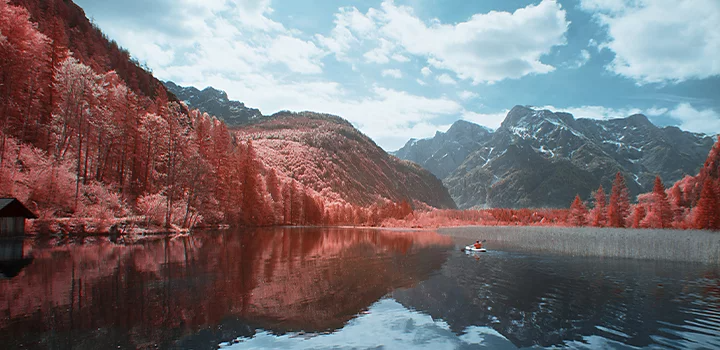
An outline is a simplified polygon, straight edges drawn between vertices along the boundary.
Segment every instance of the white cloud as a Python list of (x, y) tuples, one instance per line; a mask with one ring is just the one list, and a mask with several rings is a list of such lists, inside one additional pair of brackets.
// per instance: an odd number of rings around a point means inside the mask
[(468, 79), (475, 83), (494, 82), (509, 78), (519, 78), (526, 75), (548, 73), (555, 68), (540, 61), (541, 56), (550, 52), (553, 46), (566, 44), (565, 34), (569, 24), (565, 17), (565, 12), (555, 0), (544, 0), (537, 5), (532, 5), (519, 9), (512, 13), (495, 11), (485, 14), (476, 14), (467, 21), (452, 25), (443, 24), (436, 20), (427, 24), (416, 16), (412, 8), (404, 6), (398, 6), (391, 0), (382, 2), (381, 9), (374, 14), (382, 35), (395, 41), (408, 52), (415, 55), (427, 57), (432, 66), (453, 71), (461, 79)]
[[(213, 9), (217, 10), (227, 6), (234, 7), (233, 18), (247, 28), (255, 29), (265, 31), (284, 31), (285, 29), (283, 25), (270, 19), (266, 15), (272, 14), (273, 10), (270, 6), (271, 0), (225, 0), (227, 1), (217, 0), (206, 1), (190, 0), (184, 0), (199, 3), (206, 3)], [(226, 5), (220, 5), (224, 2)]]
[(543, 106), (538, 109), (545, 109), (558, 112), (566, 112), (571, 114), (576, 118), (585, 118), (601, 120), (605, 120), (623, 118), (636, 114), (642, 114), (643, 110), (636, 108), (622, 108), (618, 109), (601, 106), (591, 106), (569, 107), (560, 108), (552, 106)]
[(390, 77), (398, 79), (402, 78), (402, 72), (398, 69), (386, 69), (381, 72), (381, 75), (384, 77)]
[(421, 74), (425, 77), (426, 77), (432, 74), (432, 72), (430, 68), (428, 67), (423, 67), (421, 70)]
[(709, 135), (716, 135), (720, 133), (720, 114), (714, 110), (710, 109), (698, 110), (688, 103), (681, 103), (673, 110), (667, 114), (676, 119), (680, 122), (680, 128), (684, 130), (695, 132), (705, 133)]
[(470, 91), (464, 90), (459, 93), (459, 97), (463, 100), (468, 100), (476, 98), (480, 96), (476, 93)]
[[(384, 0), (379, 9), (370, 8), (365, 15), (353, 7), (340, 9), (336, 15), (335, 26), (328, 36), (315, 35), (321, 46), (334, 53), (339, 60), (348, 61), (353, 50), (371, 45), (372, 49), (364, 53), (365, 61), (372, 63), (387, 63), (391, 57), (403, 63), (408, 54), (424, 58), (432, 66), (454, 72), (458, 78), (476, 83), (486, 82), (491, 83), (510, 78), (519, 78), (529, 74), (541, 74), (553, 71), (554, 67), (540, 61), (541, 56), (550, 53), (553, 47), (566, 44), (565, 36), (569, 23), (566, 19), (565, 12), (556, 0), (544, 0), (537, 4), (521, 8), (512, 13), (496, 11), (473, 15), (469, 20), (455, 24), (444, 24), (436, 19), (426, 22), (417, 17), (412, 8), (398, 5), (392, 0)], [(354, 21), (362, 25), (353, 25)]]
[(416, 81), (419, 85), (424, 86), (425, 86), (428, 84), (420, 79), (416, 79)]
[(285, 35), (281, 35), (273, 40), (271, 46), (267, 49), (267, 53), (272, 61), (283, 63), (293, 72), (305, 74), (316, 74), (322, 72), (322, 64), (320, 60), (325, 53), (314, 45), (314, 43)]
[(368, 95), (363, 97), (344, 89), (341, 84), (329, 81), (307, 82), (286, 82), (266, 73), (245, 74), (242, 79), (236, 80), (223, 73), (203, 77), (198, 81), (177, 81), (182, 85), (204, 86), (209, 85), (226, 91), (231, 99), (252, 102), (251, 106), (258, 108), (266, 114), (271, 114), (281, 110), (303, 111), (307, 110), (338, 115), (350, 121), (385, 149), (390, 150), (400, 148), (409, 138), (421, 136), (431, 136), (445, 124), (436, 122), (438, 118), (459, 115), (463, 110), (462, 106), (455, 101), (446, 97), (432, 98), (412, 94), (402, 91), (375, 86), (370, 90)]
[(403, 55), (399, 54), (393, 54), (391, 58), (396, 61), (402, 63), (409, 62), (410, 60), (409, 58)]
[(380, 39), (380, 45), (376, 48), (370, 51), (366, 52), (363, 56), (367, 62), (383, 64), (389, 62), (391, 53), (394, 49), (394, 45), (389, 41), (384, 39)]
[(653, 107), (648, 109), (646, 109), (644, 114), (648, 115), (646, 116), (651, 116), (655, 117), (656, 116), (660, 116), (665, 114), (668, 112), (668, 108), (661, 108)]
[(471, 122), (494, 129), (498, 129), (506, 117), (509, 110), (505, 110), (497, 113), (478, 113), (470, 111), (464, 111), (461, 115), (462, 119)]
[(437, 77), (437, 81), (441, 83), (441, 84), (450, 85), (455, 85), (457, 82), (451, 77), (447, 74), (443, 74)]
[(720, 75), (720, 30), (717, 29), (720, 22), (720, 0), (642, 0), (632, 1), (610, 0), (582, 0), (581, 7), (588, 11), (599, 11), (595, 16), (607, 28), (609, 40), (600, 47), (612, 50), (616, 56), (606, 69), (617, 74), (631, 78), (642, 84), (648, 83), (679, 82), (692, 79), (701, 79)]

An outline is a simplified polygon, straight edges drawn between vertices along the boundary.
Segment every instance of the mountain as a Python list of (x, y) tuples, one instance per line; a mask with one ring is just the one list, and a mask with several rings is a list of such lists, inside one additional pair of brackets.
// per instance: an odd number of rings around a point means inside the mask
[(228, 99), (226, 92), (209, 87), (202, 90), (192, 87), (183, 87), (169, 81), (164, 83), (165, 87), (171, 92), (180, 100), (186, 103), (189, 107), (216, 117), (224, 121), (229, 126), (236, 126), (244, 124), (251, 120), (262, 117), (262, 113), (257, 109), (246, 107), (244, 103)]
[[(607, 120), (575, 119), (571, 114), (516, 106), (510, 111), (499, 129), (491, 133), (462, 120), (451, 127), (475, 132), (474, 139), (466, 134), (459, 138), (447, 137), (452, 133), (438, 133), (434, 138), (426, 140), (411, 140), (396, 154), (401, 158), (413, 160), (432, 171), (445, 174), (449, 168), (437, 169), (437, 156), (463, 161), (442, 179), (460, 208), (481, 207), (567, 207), (577, 193), (586, 199), (599, 183), (609, 190), (614, 175), (619, 171), (624, 174), (631, 194), (635, 195), (652, 190), (654, 176), (660, 175), (667, 184), (679, 180), (685, 175), (697, 173), (713, 144), (713, 139), (704, 135), (682, 131), (676, 127), (658, 128), (643, 115), (633, 115), (627, 118)], [(468, 138), (478, 142), (467, 142)]]
[(347, 121), (336, 116), (307, 112), (297, 113), (281, 112), (269, 117), (258, 120), (235, 131), (238, 139), (251, 139), (258, 156), (264, 165), (294, 179), (323, 195), (327, 200), (340, 199), (356, 205), (369, 206), (383, 199), (399, 202), (403, 200), (422, 202), (437, 208), (456, 208), (455, 204), (440, 180), (426, 170), (412, 162), (402, 160), (387, 153), (369, 138), (356, 129)]
[(461, 120), (453, 124), (446, 133), (439, 132), (432, 138), (419, 140), (413, 139), (408, 142), (403, 148), (393, 153), (397, 157), (415, 162), (421, 165), (439, 178), (444, 178), (454, 171), (465, 159), (471, 153), (479, 148), (486, 141), (491, 137), (492, 131), (482, 126)]
[[(414, 163), (391, 156), (341, 118), (310, 113), (281, 113), (269, 118), (247, 118), (243, 127), (230, 128), (218, 118), (180, 104), (150, 73), (144, 71), (88, 21), (81, 9), (68, 0), (22, 0), (18, 6), (0, 0), (0, 108), (3, 112), (0, 124), (0, 197), (16, 197), (41, 217), (30, 228), (33, 232), (104, 233), (131, 222), (132, 232), (179, 231), (201, 225), (265, 226), (270, 225), (377, 225), (387, 218), (401, 219), (411, 212), (410, 203), (422, 207), (455, 208), (455, 204), (440, 180)], [(245, 105), (230, 103), (224, 93), (210, 88), (197, 94), (208, 97), (203, 106), (227, 105), (227, 111), (236, 111)]]

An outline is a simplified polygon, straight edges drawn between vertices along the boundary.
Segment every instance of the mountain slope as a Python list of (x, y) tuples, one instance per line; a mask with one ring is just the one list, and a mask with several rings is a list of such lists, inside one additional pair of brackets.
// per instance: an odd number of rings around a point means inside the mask
[(467, 156), (482, 145), (482, 143), (488, 140), (492, 132), (486, 128), (472, 123), (461, 120), (453, 124), (446, 133), (437, 132), (434, 138), (418, 140), (412, 139), (402, 148), (394, 153), (397, 157), (415, 162), (427, 169), (439, 178), (445, 178), (464, 161)]
[(369, 206), (384, 198), (396, 202), (404, 200), (419, 201), (438, 208), (455, 208), (455, 204), (440, 180), (424, 169), (412, 162), (402, 160), (388, 154), (355, 128), (348, 122), (338, 117), (310, 112), (294, 113), (282, 112), (235, 130), (239, 139), (251, 139), (259, 157), (266, 167), (273, 168), (311, 188), (329, 199), (340, 199), (356, 205)]
[(262, 117), (262, 113), (257, 109), (246, 107), (244, 103), (236, 101), (230, 100), (225, 92), (211, 87), (208, 87), (201, 91), (194, 87), (182, 87), (170, 81), (164, 83), (165, 87), (171, 92), (180, 100), (186, 103), (189, 107), (216, 117), (222, 120), (230, 126), (236, 126), (244, 124), (254, 119)]
[[(667, 182), (677, 181), (687, 174), (697, 173), (713, 143), (712, 137), (682, 131), (675, 127), (658, 128), (642, 115), (634, 115), (627, 118), (602, 121), (587, 119), (576, 119), (570, 114), (516, 106), (509, 113), (498, 130), (488, 135), (481, 131), (476, 137), (481, 140), (459, 166), (442, 179), (459, 207), (566, 207), (577, 193), (586, 199), (599, 183), (608, 189), (615, 174), (619, 171), (624, 174), (631, 194), (636, 195), (651, 190), (655, 175), (659, 175)], [(456, 158), (462, 156), (467, 150), (457, 151), (455, 140), (447, 140), (446, 135), (438, 134), (434, 139), (409, 142), (398, 155), (407, 159), (427, 157), (420, 164), (432, 169), (430, 152), (416, 145), (434, 144), (436, 149), (448, 147), (457, 153), (449, 153)]]

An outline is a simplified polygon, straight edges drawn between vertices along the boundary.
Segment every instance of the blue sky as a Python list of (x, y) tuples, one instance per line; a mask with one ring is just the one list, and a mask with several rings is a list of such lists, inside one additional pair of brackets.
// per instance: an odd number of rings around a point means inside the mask
[(692, 132), (720, 133), (720, 0), (707, 0), (346, 0), (75, 0), (100, 27), (151, 69), (158, 78), (198, 87), (212, 86), (226, 91), (233, 98), (269, 114), (282, 110), (307, 110), (336, 114), (349, 120), (388, 151), (398, 149), (410, 138), (429, 137), (461, 118), (496, 129), (513, 105), (530, 105), (571, 112), (577, 117), (604, 119), (644, 113), (658, 125), (677, 125)]

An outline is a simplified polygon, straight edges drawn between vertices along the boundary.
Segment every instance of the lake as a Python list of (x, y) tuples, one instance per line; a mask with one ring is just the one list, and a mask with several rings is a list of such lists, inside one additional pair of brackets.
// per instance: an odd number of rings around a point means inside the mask
[(272, 228), (266, 229), (196, 233), (188, 236), (112, 240), (106, 237), (36, 239), (21, 241), (0, 241), (0, 342), (3, 348), (146, 348), (239, 349), (270, 348), (295, 349), (340, 348), (510, 349), (530, 347), (610, 348), (720, 348), (720, 266), (709, 264), (624, 259), (582, 258), (517, 250), (506, 244), (487, 242), (488, 253), (466, 254), (458, 249), (468, 243), (468, 238), (454, 238), (429, 231), (406, 232), (391, 230), (323, 228)]

